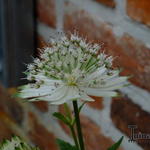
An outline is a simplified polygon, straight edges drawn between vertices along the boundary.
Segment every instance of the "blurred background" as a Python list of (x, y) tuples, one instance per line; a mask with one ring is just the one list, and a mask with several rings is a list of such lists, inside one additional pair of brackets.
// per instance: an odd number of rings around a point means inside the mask
[[(102, 98), (94, 97), (96, 101), (86, 104), (81, 114), (81, 120), (83, 127), (84, 137), (85, 135), (86, 150), (105, 150), (122, 136), (125, 137), (120, 150), (150, 150), (150, 62), (150, 1), (146, 0), (18, 0), (0, 0), (0, 88), (0, 141), (5, 138), (9, 138), (14, 134), (20, 136), (30, 143), (38, 146), (43, 150), (59, 150), (55, 142), (55, 138), (58, 137), (70, 142), (72, 142), (70, 134), (66, 126), (51, 116), (54, 111), (63, 111), (62, 107), (51, 106), (45, 102), (24, 103), (22, 99), (13, 99), (10, 95), (14, 93), (16, 87), (26, 83), (27, 81), (21, 79), (25, 77), (22, 72), (26, 70), (26, 64), (32, 62), (34, 56), (38, 56), (38, 49), (48, 44), (50, 38), (58, 36), (58, 32), (72, 32), (77, 31), (81, 37), (85, 37), (90, 41), (103, 44), (103, 49), (106, 53), (115, 56), (114, 65), (123, 69), (122, 75), (134, 75), (130, 80), (131, 85), (121, 90), (122, 97), (113, 99), (107, 98)], [(134, 132), (147, 134), (147, 139), (139, 140), (136, 142), (128, 142), (131, 135), (129, 125), (134, 125), (138, 128)]]

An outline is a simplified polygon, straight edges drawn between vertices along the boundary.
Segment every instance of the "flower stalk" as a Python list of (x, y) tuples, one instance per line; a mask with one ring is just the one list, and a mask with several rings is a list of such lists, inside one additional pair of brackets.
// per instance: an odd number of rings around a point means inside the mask
[(80, 150), (85, 150), (84, 146), (84, 142), (83, 137), (81, 126), (79, 114), (78, 104), (76, 100), (73, 101), (74, 112), (76, 125), (78, 136), (79, 141), (80, 145)]
[(76, 134), (73, 126), (70, 126), (70, 131), (71, 129), (72, 136), (74, 140), (75, 145), (77, 149), (78, 150), (80, 150), (80, 148)]
[(71, 117), (73, 116), (72, 115), (71, 112), (67, 103), (64, 103), (64, 107), (66, 114), (67, 118), (68, 116), (69, 122), (70, 122), (68, 126), (69, 126), (71, 133), (74, 141), (75, 147), (76, 145), (77, 150), (80, 150), (80, 148), (77, 136), (76, 137), (76, 133), (74, 127), (75, 121), (74, 123), (75, 119)]

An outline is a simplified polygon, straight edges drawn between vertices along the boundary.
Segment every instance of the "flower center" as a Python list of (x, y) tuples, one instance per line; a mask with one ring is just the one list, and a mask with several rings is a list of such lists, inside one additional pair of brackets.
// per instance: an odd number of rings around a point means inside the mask
[(72, 86), (77, 86), (76, 78), (74, 76), (70, 75), (67, 77), (67, 85)]

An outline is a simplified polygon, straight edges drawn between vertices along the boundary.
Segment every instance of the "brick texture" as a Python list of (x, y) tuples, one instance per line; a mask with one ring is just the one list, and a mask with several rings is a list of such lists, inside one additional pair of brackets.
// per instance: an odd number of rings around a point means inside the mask
[(0, 114), (0, 119), (1, 117), (0, 122), (0, 142), (4, 139), (10, 139), (12, 134), (14, 133), (10, 128), (7, 123), (3, 121), (2, 116), (3, 115), (4, 117), (4, 114)]
[[(122, 98), (115, 99), (112, 101), (111, 110), (111, 114), (112, 120), (117, 128), (119, 129), (126, 134), (126, 135), (131, 136), (131, 132), (129, 128), (128, 129), (128, 125), (137, 125), (138, 127), (136, 133), (140, 132), (143, 133), (150, 133), (150, 127), (149, 129), (150, 119), (150, 114), (141, 109), (138, 105), (133, 103), (128, 97), (124, 97)], [(147, 141), (147, 143), (150, 141), (148, 140), (146, 141), (145, 139), (144, 141), (138, 140), (139, 144), (145, 149), (143, 150), (149, 150), (149, 144), (145, 144)]]
[(77, 30), (80, 36), (85, 37), (90, 41), (96, 42), (99, 43), (104, 43), (104, 49), (108, 54), (112, 55), (116, 58), (114, 61), (114, 65), (118, 67), (123, 68), (124, 70), (122, 74), (125, 75), (132, 75), (135, 77), (131, 78), (131, 82), (146, 89), (150, 91), (150, 80), (149, 76), (150, 72), (149, 68), (150, 62), (149, 60), (150, 56), (150, 49), (146, 47), (143, 43), (138, 40), (134, 38), (130, 35), (126, 33), (121, 37), (116, 37), (113, 32), (111, 26), (106, 23), (101, 22), (96, 20), (93, 18), (86, 12), (82, 10), (83, 11), (79, 11), (73, 12), (69, 14), (67, 13), (65, 16), (64, 23), (64, 27), (66, 31), (69, 31), (74, 32), (74, 30)]
[[(55, 136), (50, 132), (47, 129), (43, 124), (42, 126), (42, 120), (39, 121), (37, 116), (35, 113), (31, 112), (33, 103), (24, 104), (18, 101), (23, 101), (20, 99), (14, 99), (10, 97), (6, 90), (0, 86), (0, 141), (2, 141), (4, 139), (8, 139), (12, 137), (12, 135), (17, 135), (25, 139), (29, 142), (31, 142), (41, 148), (41, 150), (56, 150), (58, 149), (56, 144), (55, 141)], [(48, 111), (48, 107), (47, 103), (39, 102), (37, 102), (33, 105), (36, 105), (39, 111), (40, 109), (41, 113), (44, 113)], [(9, 93), (13, 93), (12, 90), (9, 90)], [(30, 107), (31, 111), (29, 113), (28, 110)]]
[(29, 125), (30, 129), (29, 132), (29, 136), (35, 145), (36, 144), (40, 149), (41, 147), (41, 150), (58, 150), (55, 140), (55, 136), (44, 127), (37, 119), (36, 115), (33, 114), (35, 113), (29, 112)]
[(5, 114), (9, 117), (13, 119), (13, 122), (14, 120), (17, 124), (21, 125), (21, 124), (23, 120), (24, 111), (22, 107), (17, 101), (17, 100), (11, 98), (9, 94), (8, 96), (8, 94), (4, 89), (4, 87), (3, 89), (1, 85), (0, 87), (0, 112), (1, 114)]
[[(109, 148), (107, 147), (109, 147), (114, 143), (110, 138), (106, 137), (101, 133), (101, 129), (93, 122), (86, 117), (85, 116), (81, 116), (81, 121), (84, 138), (84, 141), (86, 146), (86, 150), (100, 150), (98, 149), (105, 150)], [(71, 136), (70, 130), (69, 129), (66, 125), (61, 122), (60, 123), (60, 124), (66, 133), (70, 135)], [(121, 148), (119, 149), (117, 150), (124, 150)]]
[[(37, 32), (37, 47), (40, 48), (51, 45), (43, 41), (48, 36), (41, 32), (47, 30), (47, 34), (56, 30), (57, 21), (61, 22), (63, 17), (63, 30), (67, 32), (67, 33), (77, 31), (81, 37), (86, 37), (88, 41), (95, 43), (103, 43), (102, 50), (106, 52), (108, 55), (112, 55), (115, 57), (114, 62), (114, 67), (118, 67), (123, 68), (122, 75), (132, 75), (134, 76), (130, 79), (131, 83), (150, 92), (150, 50), (148, 41), (150, 40), (144, 37), (150, 37), (147, 33), (150, 31), (149, 27), (141, 26), (142, 23), (150, 27), (150, 2), (147, 0), (126, 0), (122, 3), (115, 0), (96, 0), (84, 1), (88, 5), (79, 5), (83, 2), (74, 0), (72, 3), (69, 1), (41, 0), (36, 0), (36, 11), (37, 19), (40, 23), (38, 27), (42, 24), (46, 24), (50, 29), (44, 26), (40, 27), (40, 36)], [(0, 86), (0, 141), (4, 138), (10, 138), (12, 134), (18, 135), (24, 138), (29, 142), (40, 147), (43, 150), (58, 150), (58, 146), (55, 142), (55, 135), (59, 135), (60, 137), (64, 137), (65, 133), (71, 138), (69, 129), (63, 123), (56, 120), (54, 121), (51, 115), (55, 108), (49, 107), (47, 102), (21, 103), (22, 99), (15, 99), (10, 97), (6, 90)], [(93, 109), (93, 115), (88, 117), (81, 111), (81, 120), (86, 146), (86, 150), (105, 150), (114, 143), (112, 139), (107, 137), (102, 131), (102, 127), (92, 120), (99, 116), (107, 111), (111, 111), (111, 118), (104, 118), (106, 123), (111, 123), (107, 120), (112, 119), (114, 126), (124, 135), (130, 136), (130, 131), (127, 125), (134, 124), (138, 126), (137, 132), (150, 133), (149, 123), (150, 125), (150, 114), (141, 108), (143, 107), (134, 103), (132, 99), (125, 95), (125, 96), (117, 99), (113, 99), (110, 110), (107, 104), (103, 106), (104, 98), (93, 97), (96, 101), (85, 104)], [(139, 139), (138, 144), (145, 150), (150, 150), (149, 145)], [(57, 18), (56, 13), (58, 14), (56, 6), (60, 7), (63, 2), (65, 7), (61, 7), (63, 13)], [(117, 134), (117, 131), (113, 133), (113, 131), (109, 129), (108, 135)], [(140, 89), (141, 93), (141, 97), (148, 96)], [(50, 130), (55, 124), (59, 131), (52, 129)], [(116, 34), (118, 31), (113, 32), (116, 26), (120, 34)], [(64, 112), (62, 106), (59, 107), (60, 112)], [(103, 5), (103, 9), (99, 10), (99, 5)], [(39, 50), (36, 51), (36, 56), (39, 56)], [(127, 143), (127, 147), (130, 147), (132, 143)], [(110, 12), (112, 16), (116, 16), (115, 18), (109, 17)], [(125, 144), (123, 149), (128, 149)], [(107, 22), (104, 21), (104, 17), (106, 17)], [(140, 96), (134, 93), (133, 96)], [(136, 150), (136, 147), (129, 149)], [(9, 93), (14, 93), (11, 89)], [(123, 22), (119, 22), (118, 18)], [(50, 121), (50, 125), (46, 123)], [(125, 16), (128, 15), (130, 19)], [(125, 8), (127, 10), (121, 10)], [(136, 32), (140, 30), (140, 33)], [(126, 26), (123, 25), (124, 22)]]
[(150, 14), (149, 16), (150, 12), (150, 1), (146, 0), (127, 0), (127, 6), (126, 4), (127, 13), (129, 16), (137, 21), (141, 22), (149, 26), (150, 26)]
[(93, 102), (87, 102), (87, 104), (91, 107), (95, 109), (103, 109), (104, 108), (103, 103), (103, 99), (101, 97), (91, 96), (95, 101)]
[(96, 0), (96, 1), (101, 3), (102, 4), (103, 4), (112, 8), (115, 8), (116, 4), (115, 4), (114, 0)]
[[(93, 150), (93, 149), (97, 150), (102, 149), (100, 150), (105, 150), (113, 144), (113, 141), (109, 138), (103, 135), (100, 128), (93, 122), (89, 119), (87, 117), (81, 116), (81, 121), (83, 132), (83, 133), (85, 140), (85, 145), (87, 145), (86, 149), (89, 150)], [(117, 149), (120, 150), (124, 150), (121, 148)]]
[(37, 19), (42, 22), (50, 26), (51, 27), (55, 27), (56, 25), (56, 21), (55, 6), (55, 1), (53, 0), (37, 0)]
[(36, 101), (38, 102), (33, 102), (34, 105), (42, 112), (48, 112), (48, 102), (42, 101)]
[[(92, 121), (87, 117), (83, 115), (82, 116), (82, 111), (80, 117), (83, 132), (86, 148), (86, 150), (97, 150), (102, 149), (100, 150), (105, 150), (113, 144), (114, 142), (109, 138), (104, 135), (103, 134), (101, 131), (100, 127)], [(71, 136), (71, 133), (69, 128), (65, 124), (60, 121), (60, 124), (61, 126), (67, 134)], [(65, 107), (61, 106), (60, 105), (59, 110), (62, 113), (64, 113), (64, 108)], [(121, 148), (119, 149), (117, 150), (124, 150)]]

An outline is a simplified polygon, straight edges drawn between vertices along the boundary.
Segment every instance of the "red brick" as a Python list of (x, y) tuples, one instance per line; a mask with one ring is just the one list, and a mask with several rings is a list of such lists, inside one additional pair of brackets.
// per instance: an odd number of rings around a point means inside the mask
[[(113, 144), (113, 141), (109, 138), (104, 136), (101, 131), (100, 127), (99, 127), (93, 122), (88, 118), (83, 116), (81, 116), (81, 122), (84, 136), (85, 140), (85, 145), (87, 145), (86, 149), (89, 150), (97, 150), (102, 149), (100, 150), (105, 150)], [(123, 149), (121, 148), (117, 149), (119, 150)]]
[[(97, 150), (102, 149), (100, 150), (105, 150), (113, 144), (113, 141), (109, 138), (104, 136), (101, 132), (100, 126), (99, 128), (94, 122), (93, 122), (88, 118), (82, 115), (79, 117), (81, 117), (81, 121), (83, 133), (86, 147), (86, 150)], [(60, 124), (64, 130), (67, 134), (71, 135), (70, 132), (69, 128), (65, 125), (62, 123), (60, 123)], [(118, 149), (121, 150), (122, 150), (122, 148)]]
[(115, 8), (116, 4), (114, 0), (95, 0), (103, 4), (112, 8)]
[(53, 0), (37, 0), (37, 16), (38, 20), (44, 23), (45, 23), (51, 27), (55, 27), (56, 25), (56, 21), (55, 6), (55, 1)]
[(30, 139), (32, 140), (34, 144), (36, 144), (40, 148), (44, 150), (58, 150), (55, 140), (55, 136), (50, 132), (40, 123), (39, 122), (37, 119), (37, 117), (31, 112), (30, 111), (28, 115), (29, 117), (29, 122), (28, 126), (30, 127), (29, 134)]
[[(150, 114), (141, 109), (138, 105), (133, 103), (128, 97), (121, 97), (123, 98), (118, 98), (112, 101), (111, 110), (111, 116), (112, 120), (116, 127), (126, 134), (128, 136), (130, 136), (131, 135), (130, 130), (128, 127), (128, 125), (137, 125), (138, 127), (137, 131), (135, 132), (139, 133), (137, 132), (145, 133), (149, 134), (150, 132), (150, 127), (149, 129), (150, 121)], [(141, 142), (139, 143), (144, 149), (145, 150), (149, 150), (149, 144), (145, 144), (146, 140), (142, 142), (142, 141), (139, 140), (138, 142)]]
[(130, 34), (125, 34), (121, 37), (116, 37), (113, 32), (111, 26), (106, 23), (101, 22), (96, 20), (90, 16), (87, 12), (79, 10), (69, 14), (69, 13), (65, 14), (64, 23), (64, 27), (66, 31), (69, 31), (74, 32), (74, 30), (77, 30), (80, 36), (85, 37), (90, 41), (100, 43), (104, 43), (104, 48), (107, 53), (116, 57), (114, 61), (114, 65), (118, 67), (118, 66), (124, 69), (123, 75), (133, 75), (133, 78), (131, 78), (131, 82), (146, 89), (150, 91), (150, 77), (149, 79), (150, 71), (149, 67), (150, 65), (150, 60), (149, 62), (150, 56), (150, 49), (145, 46), (142, 42), (138, 40), (133, 38)]
[(39, 57), (42, 49), (45, 47), (51, 46), (51, 44), (50, 43), (46, 43), (43, 37), (39, 35), (37, 37), (37, 43), (36, 56)]
[(42, 112), (48, 112), (48, 102), (42, 101), (36, 101), (38, 102), (33, 102), (34, 105)]
[(148, 0), (127, 0), (127, 6), (126, 4), (127, 13), (129, 16), (137, 21), (141, 22), (149, 26), (150, 26), (150, 1)]
[(25, 135), (24, 132), (25, 131), (20, 128), (23, 126), (18, 126), (18, 123), (17, 125), (15, 121), (14, 123), (14, 119), (9, 116), (5, 113), (4, 112), (0, 112), (0, 142), (4, 139), (9, 139), (14, 135), (21, 136), (19, 137), (26, 138), (24, 135)]
[(44, 47), (49, 46), (49, 44), (45, 42), (45, 41), (42, 36), (38, 35), (37, 38), (37, 48), (41, 48), (40, 49)]
[(1, 113), (0, 114), (0, 142), (4, 139), (10, 139), (12, 135), (13, 134), (15, 133), (11, 130), (10, 125), (5, 122), (5, 121), (7, 118), (5, 114)]
[(87, 102), (87, 104), (91, 107), (95, 109), (103, 109), (104, 105), (103, 107), (103, 99), (101, 97), (91, 96), (94, 100), (95, 98), (95, 101), (91, 102)]
[(22, 122), (24, 118), (23, 115), (24, 117), (24, 111), (22, 107), (18, 102), (16, 99), (12, 98), (11, 97), (5, 89), (1, 86), (0, 87), (0, 113), (5, 113), (11, 118), (18, 124), (20, 125)]

